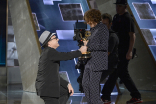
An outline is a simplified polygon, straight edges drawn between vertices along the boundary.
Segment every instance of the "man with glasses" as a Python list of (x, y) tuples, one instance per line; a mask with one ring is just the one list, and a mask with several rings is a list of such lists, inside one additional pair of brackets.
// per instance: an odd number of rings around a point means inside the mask
[(54, 35), (56, 33), (51, 33), (48, 31), (44, 31), (41, 35), (39, 39), (39, 40), (44, 48), (42, 51), (41, 56), (40, 54), (38, 69), (37, 77), (35, 85), (37, 94), (39, 96), (44, 100), (45, 104), (66, 104), (67, 101), (69, 97), (69, 95), (72, 96), (74, 92), (74, 91), (70, 83), (60, 77), (59, 72), (59, 67), (60, 61), (73, 59), (78, 57), (82, 55), (80, 54), (83, 53), (87, 51), (87, 47), (86, 46), (82, 46), (79, 50), (65, 53), (66, 52), (60, 52), (56, 51), (56, 49), (59, 45), (58, 41), (60, 40)]

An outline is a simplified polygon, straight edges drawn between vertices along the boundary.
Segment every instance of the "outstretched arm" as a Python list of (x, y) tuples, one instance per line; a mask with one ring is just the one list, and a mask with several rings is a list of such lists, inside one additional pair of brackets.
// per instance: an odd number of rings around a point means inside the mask
[(57, 61), (72, 60), (70, 59), (76, 58), (80, 56), (81, 56), (81, 52), (79, 50), (75, 51), (67, 52), (59, 52), (52, 48), (51, 48), (48, 53), (50, 60)]

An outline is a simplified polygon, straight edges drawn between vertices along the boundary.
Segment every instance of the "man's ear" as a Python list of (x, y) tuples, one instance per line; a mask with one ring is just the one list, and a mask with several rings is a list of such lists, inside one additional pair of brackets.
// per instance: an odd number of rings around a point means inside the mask
[(49, 42), (48, 41), (47, 46), (50, 46)]

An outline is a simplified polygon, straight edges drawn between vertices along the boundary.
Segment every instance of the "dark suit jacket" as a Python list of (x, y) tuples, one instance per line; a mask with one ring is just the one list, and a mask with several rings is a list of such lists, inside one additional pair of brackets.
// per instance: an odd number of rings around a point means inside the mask
[(87, 43), (88, 51), (92, 52), (91, 53), (91, 57), (93, 57), (87, 62), (92, 64), (91, 65), (91, 66), (93, 70), (94, 71), (107, 70), (108, 68), (108, 45), (109, 35), (109, 31), (106, 26), (106, 25), (100, 22), (101, 23), (98, 23), (95, 27), (91, 28), (91, 36), (87, 39), (89, 39), (88, 45)]
[(60, 61), (64, 60), (68, 60), (81, 56), (81, 52), (78, 50), (79, 51), (66, 52), (68, 53), (63, 52), (59, 52), (52, 48), (48, 47), (44, 49), (43, 50), (40, 57), (39, 61), (37, 77), (35, 85), (36, 89), (37, 95), (42, 96), (56, 97), (60, 97), (60, 86), (64, 86), (62, 87), (67, 88), (68, 82), (64, 80), (64, 79), (60, 77), (59, 72), (59, 65)]

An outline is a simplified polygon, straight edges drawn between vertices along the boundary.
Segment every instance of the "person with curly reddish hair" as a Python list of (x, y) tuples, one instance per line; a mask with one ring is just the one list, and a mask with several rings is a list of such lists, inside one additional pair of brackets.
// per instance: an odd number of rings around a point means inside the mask
[(100, 81), (102, 73), (108, 69), (108, 45), (109, 31), (106, 26), (106, 25), (101, 22), (101, 14), (99, 10), (93, 9), (91, 9), (87, 11), (84, 16), (84, 21), (85, 19), (86, 23), (90, 25), (91, 29), (90, 28), (91, 34), (91, 36), (87, 39), (89, 39), (88, 41), (84, 41), (84, 46), (85, 44), (88, 48), (88, 51), (91, 52), (91, 58), (87, 63), (85, 66), (84, 74), (83, 75), (82, 84), (86, 99), (87, 99), (88, 104), (103, 104), (100, 97)]

